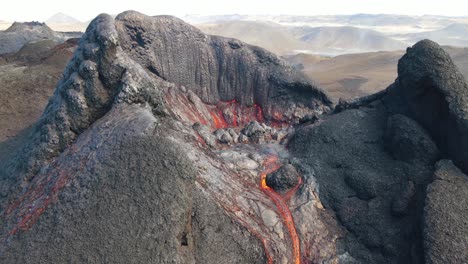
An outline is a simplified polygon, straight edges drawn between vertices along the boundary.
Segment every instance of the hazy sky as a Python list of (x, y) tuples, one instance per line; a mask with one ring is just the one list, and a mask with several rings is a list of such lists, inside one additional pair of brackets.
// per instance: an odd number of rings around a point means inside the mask
[(279, 14), (300, 15), (374, 13), (420, 15), (427, 14), (453, 16), (468, 16), (468, 0), (283, 0), (279, 1), (271, 0), (231, 0), (227, 1), (217, 0), (126, 0), (60, 0), (30, 0), (26, 1), (18, 0), (9, 0), (7, 4), (3, 4), (0, 10), (0, 20), (14, 21), (37, 20), (41, 21), (45, 20), (55, 13), (62, 12), (83, 21), (91, 19), (100, 13), (116, 14), (129, 9), (136, 10), (149, 15), (167, 14), (181, 16), (188, 14), (216, 15), (223, 14)]

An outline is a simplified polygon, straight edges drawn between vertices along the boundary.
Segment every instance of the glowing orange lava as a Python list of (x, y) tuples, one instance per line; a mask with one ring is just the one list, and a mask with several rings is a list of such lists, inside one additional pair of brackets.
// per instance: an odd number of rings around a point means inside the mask
[[(286, 201), (282, 196), (275, 192), (272, 188), (268, 186), (266, 182), (266, 178), (267, 174), (277, 170), (281, 166), (278, 161), (278, 156), (270, 156), (263, 162), (264, 169), (261, 173), (261, 182), (260, 187), (265, 193), (275, 204), (282, 218), (283, 222), (286, 226), (290, 234), (292, 242), (293, 254), (293, 259), (295, 264), (301, 264), (300, 249), (300, 242), (295, 226), (293, 218), (288, 206), (287, 206)], [(300, 184), (297, 184), (296, 188), (291, 191), (285, 196), (289, 199), (292, 194), (292, 191), (296, 190)], [(299, 182), (302, 183), (302, 181)]]

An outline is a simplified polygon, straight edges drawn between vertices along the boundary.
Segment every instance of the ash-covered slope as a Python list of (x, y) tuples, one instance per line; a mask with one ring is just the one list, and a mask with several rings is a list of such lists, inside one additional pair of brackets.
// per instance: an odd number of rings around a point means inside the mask
[[(100, 263), (263, 263), (268, 260), (288, 262), (294, 250), (288, 233), (291, 223), (281, 221), (281, 214), (290, 209), (275, 210), (275, 203), (259, 188), (258, 165), (250, 169), (227, 166), (216, 151), (206, 145), (191, 125), (198, 123), (211, 131), (230, 126), (241, 126), (255, 120), (282, 125), (296, 122), (331, 109), (327, 96), (302, 75), (265, 50), (230, 39), (208, 36), (173, 17), (149, 17), (136, 12), (126, 12), (114, 19), (107, 15), (100, 15), (90, 24), (43, 114), (20, 149), (0, 164), (2, 219), (0, 233), (0, 259), (2, 263), (52, 263), (75, 262)], [(295, 204), (293, 213), (300, 224), (298, 231), (306, 244), (313, 239), (316, 243), (303, 254), (321, 260), (337, 259), (336, 242), (341, 230), (329, 215), (321, 212), (310, 181), (295, 195), (290, 192), (288, 200)], [(256, 156), (268, 156), (267, 152)]]

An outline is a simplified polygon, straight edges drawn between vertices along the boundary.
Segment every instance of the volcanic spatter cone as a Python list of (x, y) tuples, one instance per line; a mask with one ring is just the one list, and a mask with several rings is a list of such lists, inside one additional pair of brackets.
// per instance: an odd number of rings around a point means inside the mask
[(0, 212), (0, 263), (367, 263), (456, 263), (466, 259), (466, 217), (468, 182), (466, 175), (468, 85), (448, 55), (435, 43), (426, 40), (414, 45), (399, 62), (398, 79), (384, 91), (350, 102), (342, 102), (332, 113), (330, 100), (312, 82), (267, 51), (235, 40), (206, 35), (176, 18), (164, 16), (150, 17), (134, 12), (126, 12), (114, 18), (101, 14), (90, 24), (46, 109), (18, 150), (0, 164)]
[(90, 24), (40, 120), (36, 123), (21, 149), (14, 153), (2, 172), (2, 220), (0, 257), (8, 263), (68, 262), (115, 263), (298, 263), (302, 260), (321, 261), (337, 259), (336, 240), (341, 234), (341, 230), (330, 216), (324, 212), (307, 174), (298, 176), (297, 184), (282, 196), (265, 184), (265, 175), (290, 162), (288, 152), (283, 145), (290, 126), (330, 110), (331, 100), (309, 80), (272, 54), (258, 47), (248, 45), (237, 40), (207, 35), (178, 19), (166, 16), (149, 17), (136, 12), (124, 12), (114, 19), (107, 15), (100, 15)]

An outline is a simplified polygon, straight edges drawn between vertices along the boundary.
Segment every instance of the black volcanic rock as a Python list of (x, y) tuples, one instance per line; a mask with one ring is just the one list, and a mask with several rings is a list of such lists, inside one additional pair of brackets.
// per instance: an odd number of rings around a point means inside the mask
[(434, 163), (439, 157), (439, 151), (437, 146), (425, 130), (415, 121), (403, 115), (394, 115), (388, 118), (385, 136), (386, 145), (395, 158), (403, 161), (412, 162), (421, 161), (427, 163)]
[(286, 164), (273, 173), (267, 175), (266, 180), (267, 185), (272, 188), (276, 191), (280, 193), (285, 193), (293, 188), (298, 185), (300, 177), (301, 177), (293, 165), (289, 164)]
[(397, 216), (407, 215), (411, 206), (411, 204), (415, 198), (416, 190), (414, 182), (410, 181), (406, 182), (408, 183), (403, 184), (400, 192), (396, 194), (392, 204), (392, 213)]
[[(194, 187), (196, 172), (188, 161), (185, 152), (166, 139), (144, 135), (138, 131), (145, 122), (135, 106), (134, 115), (128, 127), (124, 129), (111, 125), (111, 129), (121, 132), (112, 132), (107, 139), (113, 144), (105, 144), (95, 152), (96, 158), (93, 165), (86, 165), (91, 171), (81, 171), (69, 188), (60, 195), (59, 202), (46, 212), (30, 231), (24, 233), (20, 239), (13, 240), (6, 250), (3, 246), (0, 256), (0, 263), (64, 263), (68, 262), (81, 263), (150, 263), (154, 261), (158, 263), (218, 263), (221, 259), (228, 263), (263, 263), (262, 246), (255, 238), (242, 232), (240, 227), (232, 223), (222, 210)], [(113, 121), (106, 118), (101, 120), (96, 128), (105, 133), (105, 124)], [(215, 246), (223, 243), (224, 247)]]
[(436, 170), (434, 174), (434, 182), (428, 186), (426, 202), (424, 210), (424, 235), (425, 257), (426, 263), (440, 264), (445, 263), (464, 263), (468, 258), (468, 253), (467, 249), (468, 245), (468, 208), (468, 176), (464, 175), (450, 160), (441, 160), (436, 165)]
[(429, 40), (423, 40), (408, 49), (406, 54), (400, 59), (398, 66), (398, 77), (393, 87), (389, 89), (387, 98), (388, 104), (393, 112), (402, 112), (420, 123), (430, 134), (437, 144), (443, 155), (448, 155), (462, 170), (468, 170), (468, 85), (465, 79), (453, 62), (449, 55), (436, 43)]

